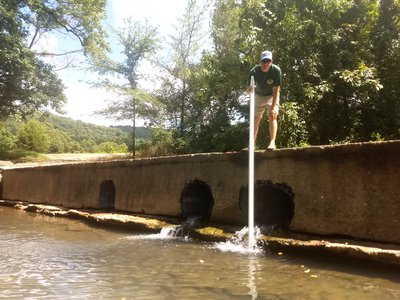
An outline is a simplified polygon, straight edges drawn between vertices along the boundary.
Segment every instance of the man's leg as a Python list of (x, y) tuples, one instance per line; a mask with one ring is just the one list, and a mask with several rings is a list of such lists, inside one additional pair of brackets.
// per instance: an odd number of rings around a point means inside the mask
[(275, 141), (277, 133), (278, 128), (277, 115), (272, 115), (271, 112), (268, 116), (269, 120), (269, 125), (270, 143), (267, 149), (275, 149), (276, 147)]
[(259, 129), (259, 125), (262, 117), (262, 114), (259, 114), (255, 116), (254, 121), (254, 142), (256, 142), (257, 137)]
[(275, 142), (277, 134), (278, 127), (278, 123), (277, 118), (278, 120), (279, 107), (276, 107), (276, 110), (274, 111), (271, 110), (271, 106), (269, 103), (267, 106), (267, 111), (269, 124), (269, 128), (270, 142), (268, 147), (267, 148), (268, 150), (272, 150), (276, 149), (276, 144)]

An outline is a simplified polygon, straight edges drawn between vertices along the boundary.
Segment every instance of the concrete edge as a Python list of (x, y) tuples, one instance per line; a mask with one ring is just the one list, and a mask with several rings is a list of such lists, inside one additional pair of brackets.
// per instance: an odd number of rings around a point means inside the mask
[[(354, 243), (348, 240), (341, 240), (314, 239), (308, 235), (308, 239), (300, 238), (296, 238), (296, 233), (292, 233), (295, 238), (288, 237), (270, 236), (263, 235), (256, 240), (260, 244), (267, 250), (272, 248), (277, 251), (289, 250), (322, 251), (326, 253), (331, 253), (338, 254), (352, 258), (362, 259), (377, 262), (386, 265), (390, 265), (400, 267), (400, 245), (392, 245), (362, 242)], [(114, 228), (143, 233), (147, 232), (158, 233), (163, 228), (180, 224), (178, 220), (164, 218), (157, 216), (144, 216), (115, 212), (106, 212), (70, 209), (64, 207), (29, 203), (20, 201), (0, 200), (0, 206), (10, 207), (28, 212), (33, 212), (54, 217), (62, 217), (84, 221), (90, 224), (108, 228)], [(231, 238), (239, 228), (216, 226), (209, 224), (207, 226), (194, 228), (187, 228), (185, 233), (191, 237), (199, 240), (221, 242)]]
[[(124, 159), (119, 158), (108, 160), (92, 160), (86, 161), (82, 160), (74, 161), (68, 161), (46, 162), (27, 164), (22, 164), (0, 165), (0, 170), (17, 169), (43, 168), (56, 167), (60, 165), (70, 165), (75, 167), (83, 165), (94, 165), (99, 168), (106, 166), (120, 167), (136, 165), (137, 166), (145, 166), (163, 164), (174, 164), (183, 162), (188, 158), (193, 157), (198, 162), (213, 162), (217, 161), (221, 162), (226, 161), (247, 159), (248, 151), (234, 151), (230, 152), (220, 152), (200, 153), (153, 157), (124, 158)], [(338, 156), (351, 153), (370, 152), (374, 153), (384, 150), (397, 153), (400, 148), (400, 140), (388, 140), (389, 141), (351, 143), (335, 145), (325, 145), (298, 147), (292, 148), (282, 148), (272, 151), (259, 150), (255, 151), (256, 160), (259, 157), (266, 157), (283, 158), (288, 156), (293, 157), (318, 156), (323, 152)], [(227, 154), (231, 155), (228, 158)]]

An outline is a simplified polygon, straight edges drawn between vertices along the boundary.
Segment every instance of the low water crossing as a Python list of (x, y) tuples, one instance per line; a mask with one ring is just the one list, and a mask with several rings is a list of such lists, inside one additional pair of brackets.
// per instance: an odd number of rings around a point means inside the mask
[(0, 298), (9, 299), (400, 299), (400, 274), (396, 270), (378, 267), (364, 262), (351, 263), (328, 257), (309, 257), (277, 252), (253, 254), (243, 254), (224, 244), (208, 243), (182, 238), (168, 238), (161, 234), (141, 235), (92, 227), (80, 221), (45, 216), (0, 206)]

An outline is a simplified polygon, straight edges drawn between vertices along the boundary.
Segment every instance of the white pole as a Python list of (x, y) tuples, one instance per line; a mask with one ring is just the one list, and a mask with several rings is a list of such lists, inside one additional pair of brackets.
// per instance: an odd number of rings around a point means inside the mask
[(254, 222), (254, 143), (254, 122), (255, 106), (254, 108), (255, 87), (254, 76), (251, 76), (250, 86), (252, 86), (252, 90), (250, 96), (250, 110), (249, 121), (250, 125), (249, 136), (249, 170), (248, 193), (248, 229), (249, 227), (248, 234), (249, 234), (248, 239), (248, 246), (249, 250), (253, 249), (255, 245)]

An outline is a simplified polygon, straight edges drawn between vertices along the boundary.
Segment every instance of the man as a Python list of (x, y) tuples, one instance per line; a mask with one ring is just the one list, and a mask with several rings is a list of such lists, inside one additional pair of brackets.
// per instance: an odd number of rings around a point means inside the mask
[(281, 79), (281, 70), (277, 65), (273, 64), (272, 55), (272, 51), (262, 51), (260, 58), (260, 64), (254, 67), (249, 74), (247, 93), (252, 93), (252, 86), (250, 86), (250, 79), (252, 75), (254, 78), (256, 87), (255, 90), (255, 108), (254, 131), (254, 140), (256, 140), (261, 119), (265, 109), (267, 109), (267, 113), (269, 122), (269, 128), (270, 142), (267, 150), (276, 150), (276, 144), (275, 142), (277, 133), (278, 125), (277, 121), (279, 110), (279, 99)]

